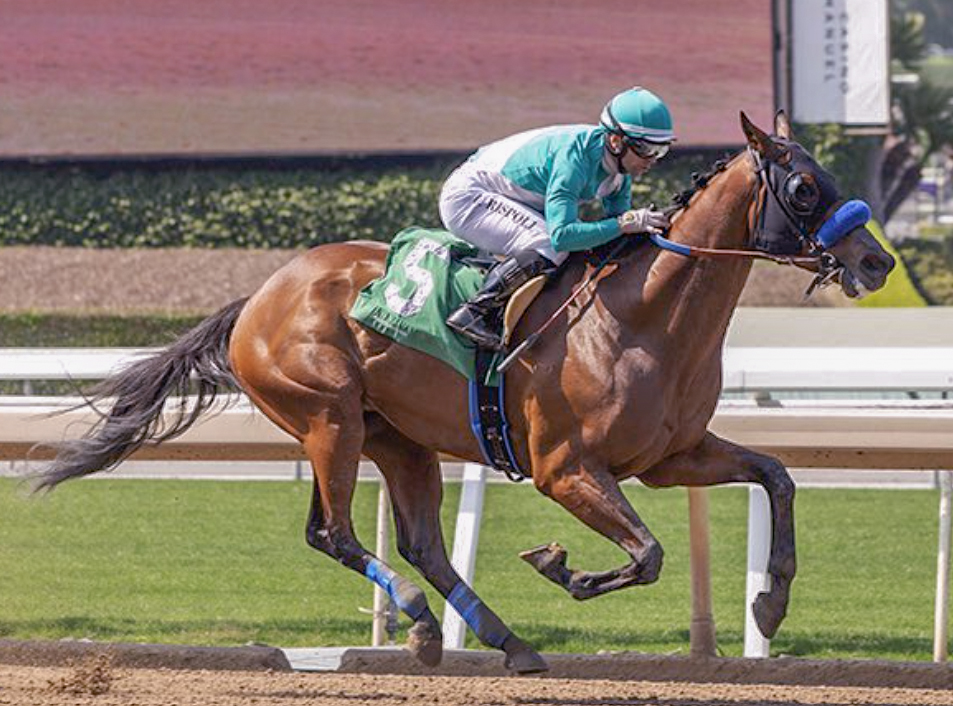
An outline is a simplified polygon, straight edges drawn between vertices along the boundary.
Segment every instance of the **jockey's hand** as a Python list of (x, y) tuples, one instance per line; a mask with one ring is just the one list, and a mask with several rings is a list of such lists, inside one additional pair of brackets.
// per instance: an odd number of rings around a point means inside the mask
[(617, 218), (622, 234), (660, 233), (671, 224), (664, 212), (656, 210), (653, 205), (643, 208), (626, 211)]

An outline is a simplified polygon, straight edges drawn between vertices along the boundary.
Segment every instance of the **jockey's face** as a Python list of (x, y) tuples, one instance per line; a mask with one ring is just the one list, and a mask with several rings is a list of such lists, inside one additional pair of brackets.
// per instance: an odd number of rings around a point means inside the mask
[(622, 162), (626, 172), (634, 177), (639, 177), (648, 171), (657, 161), (655, 158), (643, 158), (637, 155), (633, 150), (628, 149), (622, 159)]
[(620, 135), (611, 132), (608, 136), (610, 152), (617, 155), (621, 153), (621, 158), (622, 166), (626, 173), (635, 178), (639, 177), (645, 173), (654, 165), (657, 160), (655, 157), (640, 157), (635, 150), (630, 147)]

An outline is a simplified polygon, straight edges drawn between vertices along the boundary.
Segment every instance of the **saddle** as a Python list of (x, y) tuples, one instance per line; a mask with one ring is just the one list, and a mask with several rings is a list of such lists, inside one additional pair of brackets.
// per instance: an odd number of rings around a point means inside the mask
[(524, 314), (545, 286), (548, 278), (544, 275), (540, 275), (523, 284), (508, 300), (504, 310), (502, 339), (507, 348), (514, 330)]

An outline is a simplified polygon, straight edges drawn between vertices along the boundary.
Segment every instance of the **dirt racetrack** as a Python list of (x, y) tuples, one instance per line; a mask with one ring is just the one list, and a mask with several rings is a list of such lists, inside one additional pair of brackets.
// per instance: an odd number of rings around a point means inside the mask
[(843, 687), (800, 687), (769, 685), (738, 685), (635, 681), (581, 680), (493, 677), (440, 677), (319, 673), (185, 672), (139, 669), (119, 670), (108, 692), (99, 695), (69, 690), (71, 668), (12, 667), (0, 664), (0, 704), (43, 706), (136, 704), (142, 706), (177, 704), (183, 706), (214, 704), (220, 706), (317, 704), (323, 706), (391, 705), (496, 706), (515, 704), (557, 704), (561, 706), (632, 706), (648, 704), (659, 706), (783, 706), (789, 704), (875, 704), (883, 706), (951, 704), (953, 697), (947, 691)]
[(544, 676), (516, 677), (503, 675), (500, 656), (489, 653), (452, 653), (437, 674), (427, 675), (403, 651), (348, 650), (343, 655), (338, 672), (292, 673), (273, 656), (280, 652), (263, 648), (226, 649), (48, 643), (0, 643), (0, 704), (51, 706), (59, 704), (218, 705), (315, 704), (341, 706), (369, 703), (498, 706), (513, 704), (557, 704), (561, 706), (633, 706), (647, 703), (664, 706), (826, 704), (928, 705), (953, 704), (953, 672), (948, 665), (845, 661), (698, 659), (641, 655), (548, 656), (552, 670)]

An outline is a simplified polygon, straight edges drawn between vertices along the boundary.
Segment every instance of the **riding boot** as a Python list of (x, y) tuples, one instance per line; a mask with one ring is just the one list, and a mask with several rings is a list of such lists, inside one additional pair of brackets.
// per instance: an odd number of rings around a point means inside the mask
[(502, 341), (497, 320), (500, 311), (510, 295), (526, 282), (540, 274), (549, 274), (557, 268), (550, 260), (534, 251), (527, 251), (507, 258), (491, 268), (480, 290), (468, 301), (451, 314), (446, 321), (447, 326), (457, 333), (477, 343), (480, 347), (496, 350), (502, 349)]

